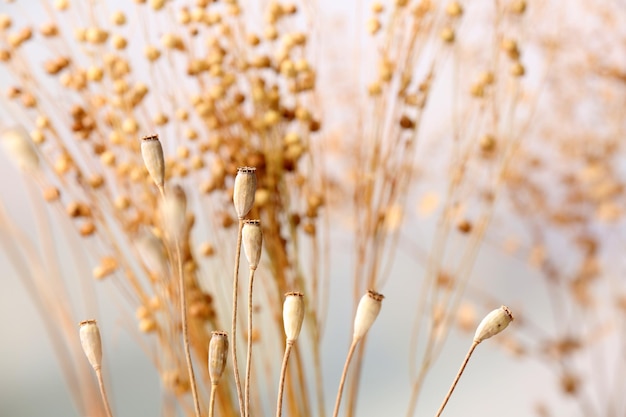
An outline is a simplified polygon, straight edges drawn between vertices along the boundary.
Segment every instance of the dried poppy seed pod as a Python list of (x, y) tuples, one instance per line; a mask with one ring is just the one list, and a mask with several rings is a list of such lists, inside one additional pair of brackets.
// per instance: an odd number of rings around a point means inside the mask
[(226, 364), (228, 353), (228, 337), (226, 332), (220, 331), (213, 331), (212, 334), (209, 346), (209, 358), (208, 362), (209, 372), (212, 384), (217, 385), (224, 371)]
[(80, 328), (79, 331), (81, 343), (84, 352), (94, 370), (97, 371), (101, 368), (102, 354), (102, 350), (100, 333), (97, 324), (96, 320), (90, 319), (91, 320), (86, 320), (79, 323)]
[(301, 330), (305, 312), (304, 305), (303, 294), (299, 292), (289, 292), (285, 294), (285, 299), (283, 307), (283, 319), (286, 338), (287, 343), (293, 343), (298, 337)]
[(170, 238), (176, 239), (182, 237), (185, 230), (186, 222), (186, 196), (184, 191), (181, 186), (177, 185), (162, 199), (161, 206), (161, 213), (163, 226)]
[(255, 175), (256, 168), (250, 167), (239, 167), (235, 180), (233, 194), (233, 200), (236, 212), (239, 219), (243, 219), (251, 209), (253, 205), (256, 189), (256, 173)]
[(141, 150), (144, 163), (151, 177), (159, 189), (162, 189), (164, 185), (164, 174), (165, 166), (162, 146), (158, 137), (158, 135), (151, 135), (143, 138), (141, 142)]
[(384, 296), (372, 290), (369, 290), (361, 299), (357, 308), (354, 324), (353, 342), (362, 339), (368, 331), (379, 314)]
[(503, 331), (514, 318), (509, 308), (505, 306), (501, 306), (501, 307), (490, 312), (481, 322), (478, 326), (474, 338), (474, 342), (479, 343)]
[(15, 126), (14, 127), (4, 130), (1, 136), (1, 141), (6, 151), (21, 170), (34, 170), (38, 168), (39, 162), (39, 158), (30, 138), (29, 134), (23, 126)]
[(262, 246), (262, 232), (259, 220), (246, 220), (242, 230), (242, 238), (245, 254), (249, 264), (250, 269), (256, 270), (261, 256)]

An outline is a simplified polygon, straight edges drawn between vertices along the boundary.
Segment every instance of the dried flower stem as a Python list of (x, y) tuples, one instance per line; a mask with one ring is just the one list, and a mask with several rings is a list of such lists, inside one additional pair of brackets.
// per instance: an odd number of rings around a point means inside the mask
[(186, 361), (190, 383), (194, 405), (194, 408), (196, 417), (201, 417), (200, 407), (192, 361), (189, 344), (186, 299), (186, 291), (184, 279), (182, 255), (180, 242), (178, 237), (175, 242), (176, 246), (177, 263), (179, 278), (179, 286), (181, 310), (183, 341)]
[(253, 284), (255, 272), (255, 269), (250, 268), (249, 280), (248, 303), (248, 318), (247, 351), (246, 366), (245, 385), (244, 389), (245, 393), (245, 416), (249, 416), (250, 390), (251, 365), (252, 343), (252, 336), (253, 328), (252, 324), (253, 306), (253, 301), (252, 297), (253, 293)]
[(280, 417), (282, 414), (282, 407), (283, 397), (284, 385), (286, 374), (288, 360), (295, 340), (291, 340), (286, 342), (286, 346), (282, 363), (280, 376), (279, 383), (279, 389), (278, 393), (277, 402), (276, 417)]
[(473, 340), (473, 342), (459, 370), (444, 400), (436, 414), (436, 417), (439, 417), (442, 413), (454, 390), (472, 354), (479, 342)]
[(238, 278), (240, 258), (242, 242), (242, 232), (244, 223), (244, 219), (239, 219), (239, 223), (236, 248), (234, 272), (233, 285), (233, 303), (232, 318), (231, 333), (232, 337), (231, 350), (234, 374), (235, 382), (239, 405), (243, 417), (245, 417), (245, 411), (241, 386), (237, 357), (237, 309), (238, 287)]
[(218, 385), (217, 383), (212, 383), (211, 388), (210, 397), (209, 408), (209, 412), (208, 417), (213, 417), (214, 415), (214, 406), (216, 394), (217, 389)]
[(102, 371), (99, 367), (99, 369), (95, 370), (98, 381), (100, 392), (107, 416), (112, 417), (112, 412), (110, 408), (102, 375)]
[(333, 417), (337, 417), (339, 412), (343, 389), (347, 375), (348, 368), (358, 343), (360, 339), (356, 339), (352, 341), (352, 342), (345, 362), (340, 382), (337, 394), (336, 401), (333, 414)]

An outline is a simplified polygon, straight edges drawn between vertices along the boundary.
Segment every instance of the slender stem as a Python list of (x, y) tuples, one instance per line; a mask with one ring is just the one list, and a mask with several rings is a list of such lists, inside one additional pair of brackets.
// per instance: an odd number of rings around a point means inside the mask
[(279, 382), (279, 389), (278, 393), (277, 402), (276, 417), (281, 417), (282, 413), (282, 408), (284, 385), (288, 361), (292, 347), (293, 347), (294, 341), (287, 341), (282, 364)]
[(250, 268), (248, 297), (248, 317), (247, 352), (246, 366), (245, 385), (245, 416), (249, 416), (250, 394), (249, 390), (250, 386), (251, 368), (252, 344), (252, 335), (253, 329), (252, 322), (253, 308), (252, 304), (254, 273), (255, 275), (255, 269)]
[(238, 287), (238, 278), (240, 258), (242, 239), (243, 219), (239, 219), (239, 223), (235, 259), (233, 286), (233, 301), (232, 320), (231, 331), (232, 337), (231, 350), (234, 374), (235, 382), (240, 409), (243, 417), (245, 417), (245, 410), (243, 406), (243, 399), (237, 357), (237, 337), (236, 333), (237, 329), (237, 309)]
[(213, 417), (214, 415), (214, 406), (216, 393), (218, 384), (212, 384), (211, 387), (210, 397), (209, 408), (209, 412), (208, 417)]
[(108, 400), (105, 387), (103, 380), (102, 373), (101, 369), (97, 369), (95, 372), (97, 377), (100, 390), (100, 392), (105, 409), (108, 417), (112, 417), (112, 414)]
[(176, 238), (176, 244), (177, 262), (179, 278), (179, 286), (181, 310), (183, 341), (187, 366), (191, 388), (194, 405), (194, 408), (196, 417), (201, 417), (200, 407), (197, 390), (191, 355), (190, 352), (187, 316), (185, 279), (184, 281), (183, 264), (179, 238)]
[(341, 401), (342, 393), (345, 382), (347, 376), (347, 372), (353, 355), (357, 346), (358, 340), (353, 340), (349, 350), (343, 370), (337, 394), (335, 406), (333, 414), (333, 417), (337, 417), (338, 415)]
[(454, 390), (472, 354), (479, 342), (474, 341), (471, 346), (452, 384), (444, 400), (436, 414), (436, 417), (439, 417), (442, 413)]

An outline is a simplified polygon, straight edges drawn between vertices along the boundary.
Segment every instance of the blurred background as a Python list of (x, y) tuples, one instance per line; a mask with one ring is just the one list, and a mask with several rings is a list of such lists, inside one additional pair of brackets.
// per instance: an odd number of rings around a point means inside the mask
[[(0, 416), (103, 416), (94, 376), (78, 344), (78, 321), (95, 317), (102, 331), (105, 379), (115, 415), (194, 415), (181, 344), (175, 261), (159, 210), (160, 194), (144, 167), (139, 146), (141, 137), (158, 133), (165, 151), (166, 186), (182, 185), (187, 200), (186, 225), (182, 246), (195, 369), (205, 405), (210, 385), (205, 369), (210, 331), (229, 330), (237, 221), (232, 205), (233, 180), (238, 166), (257, 167), (256, 205), (248, 217), (261, 219), (264, 251), (254, 286), (253, 414), (273, 415), (284, 342), (280, 309), (285, 291), (303, 291), (307, 305), (306, 323), (290, 368), (284, 416), (330, 415), (350, 342), (355, 308), (362, 294), (370, 288), (385, 294), (382, 310), (350, 370), (340, 416), (435, 415), (469, 347), (478, 322), (491, 310), (507, 304), (516, 318), (505, 332), (479, 345), (443, 415), (622, 416), (626, 410), (624, 341), (624, 135), (626, 127), (626, 4), (619, 0), (445, 2), (399, 0), (374, 2), (100, 1), (15, 1), (0, 4), (0, 141), (0, 264), (4, 285), (0, 295), (0, 328), (4, 334), (0, 358)], [(231, 364), (219, 398), (218, 415), (237, 415)], [(245, 367), (245, 288), (240, 295), (239, 364)], [(247, 287), (247, 260), (241, 260), (240, 281)]]

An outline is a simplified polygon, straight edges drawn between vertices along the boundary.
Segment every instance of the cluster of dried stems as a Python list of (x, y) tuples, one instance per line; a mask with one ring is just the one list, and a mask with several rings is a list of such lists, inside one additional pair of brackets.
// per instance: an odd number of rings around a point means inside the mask
[[(1, 140), (5, 154), (22, 172), (33, 221), (22, 221), (4, 196), (0, 205), (0, 245), (39, 313), (79, 415), (111, 415), (97, 358), (101, 356), (100, 335), (92, 319), (81, 323), (81, 341), (98, 379), (93, 379), (76, 334), (76, 322), (98, 315), (96, 288), (111, 286), (135, 313), (119, 312), (138, 333), (162, 379), (164, 414), (242, 416), (267, 414), (266, 397), (277, 398), (276, 415), (325, 416), (328, 410), (321, 350), (336, 252), (348, 250), (333, 240), (338, 227), (351, 236), (353, 336), (332, 415), (338, 416), (343, 398), (344, 415), (355, 416), (369, 326), (379, 312), (382, 292), (388, 284), (397, 253), (408, 252), (424, 273), (407, 290), (415, 293), (414, 319), (395, 325), (411, 335), (409, 417), (416, 414), (419, 395), (450, 334), (477, 328), (476, 312), (501, 304), (490, 290), (469, 282), (482, 246), (501, 247), (501, 258), (528, 266), (527, 274), (539, 277), (554, 315), (551, 325), (532, 315), (533, 301), (518, 301), (518, 326), (496, 340), (515, 357), (539, 359), (555, 372), (564, 395), (586, 416), (623, 415), (626, 408), (619, 393), (626, 387), (626, 362), (613, 352), (626, 342), (626, 292), (617, 263), (624, 241), (624, 136), (626, 12), (623, 2), (499, 0), (492, 2), (409, 0), (350, 4), (346, 24), (337, 25), (325, 2), (135, 0), (131, 2), (38, 1), (37, 6), (18, 0), (4, 6), (0, 15)], [(441, 413), (474, 349), (496, 323), (503, 329), (513, 316), (503, 307), (479, 326), (469, 352), (437, 415)], [(435, 220), (434, 232), (423, 250), (413, 239), (416, 216)], [(249, 262), (248, 288), (243, 290), (238, 283), (241, 246)], [(71, 257), (57, 252), (57, 240), (72, 250)], [(294, 344), (303, 325), (305, 350)], [(69, 278), (67, 260), (83, 276)], [(537, 405), (538, 414), (550, 415), (548, 404)], [(284, 351), (282, 365), (267, 373), (263, 364), (279, 364)], [(388, 308), (408, 308), (387, 301)]]

